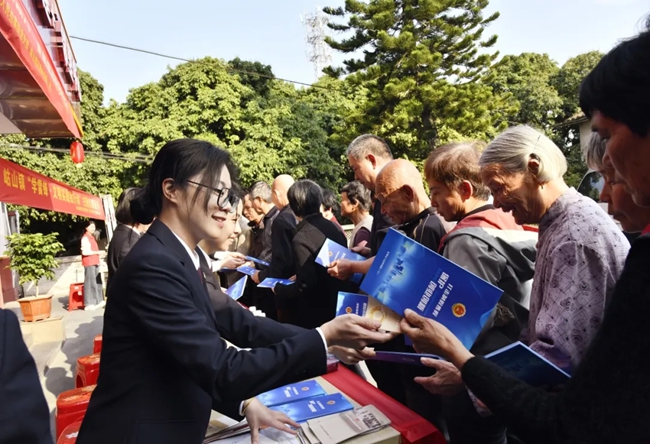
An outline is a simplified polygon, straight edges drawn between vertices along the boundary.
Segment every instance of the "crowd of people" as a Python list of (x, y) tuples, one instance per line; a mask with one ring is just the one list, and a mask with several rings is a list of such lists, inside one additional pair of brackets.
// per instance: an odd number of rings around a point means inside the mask
[[(445, 430), (451, 443), (641, 443), (650, 440), (649, 380), (646, 376), (650, 338), (644, 327), (650, 313), (650, 127), (650, 21), (647, 30), (613, 48), (585, 78), (580, 89), (580, 105), (595, 132), (585, 149), (585, 160), (606, 181), (600, 197), (626, 232), (642, 232), (631, 247), (625, 235), (597, 203), (573, 190), (563, 180), (568, 164), (561, 150), (542, 132), (528, 126), (512, 126), (489, 143), (462, 141), (435, 148), (422, 165), (428, 193), (417, 164), (393, 157), (389, 145), (376, 135), (363, 134), (350, 143), (345, 154), (356, 179), (334, 193), (307, 179), (297, 181), (285, 174), (240, 191), (235, 170), (227, 152), (207, 142), (185, 139), (168, 142), (156, 155), (145, 188), (126, 190), (118, 204), (119, 227), (109, 249), (109, 277), (99, 377), (77, 440), (78, 444), (123, 442), (202, 443), (211, 408), (235, 418), (247, 417), (257, 443), (259, 428), (298, 426), (291, 419), (260, 404), (254, 396), (268, 389), (325, 373), (328, 352), (350, 365), (372, 357), (376, 350), (434, 353), (445, 360), (422, 359), (423, 367), (369, 360), (368, 367), (379, 389)], [(503, 296), (469, 351), (445, 326), (407, 310), (401, 322), (402, 335), (381, 332), (378, 322), (352, 315), (335, 317), (337, 293), (360, 289), (351, 276), (368, 272), (389, 228), (397, 230), (503, 290)], [(482, 356), (519, 340), (572, 376), (563, 386), (532, 388)], [(342, 259), (324, 268), (314, 261), (326, 238), (366, 257), (361, 261)], [(256, 266), (241, 305), (225, 294), (224, 289), (240, 277), (237, 266)], [(267, 277), (291, 279), (294, 283), (265, 290), (256, 286)], [(355, 225), (348, 240), (336, 218), (339, 202), (341, 214)], [(267, 317), (254, 316), (243, 305), (256, 305)], [(87, 235), (86, 253), (95, 255), (96, 246)], [(89, 269), (86, 278), (92, 280), (96, 269)], [(269, 264), (248, 261), (253, 256)]]

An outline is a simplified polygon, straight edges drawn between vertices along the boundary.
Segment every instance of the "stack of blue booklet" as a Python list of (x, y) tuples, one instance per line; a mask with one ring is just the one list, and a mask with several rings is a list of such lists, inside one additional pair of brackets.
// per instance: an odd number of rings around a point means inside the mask
[(444, 325), (469, 349), (473, 344), (492, 313), (502, 294), (502, 290), (487, 282), (394, 229), (390, 229), (380, 248), (366, 277), (361, 285), (361, 289), (402, 316), (406, 309), (410, 309), (423, 316), (434, 319)]
[(273, 410), (280, 411), (284, 413), (296, 422), (303, 422), (308, 420), (341, 412), (354, 409), (352, 405), (341, 393), (330, 394), (326, 394), (322, 387), (314, 380), (309, 380), (303, 382), (292, 384), (263, 393), (257, 396), (261, 403)]

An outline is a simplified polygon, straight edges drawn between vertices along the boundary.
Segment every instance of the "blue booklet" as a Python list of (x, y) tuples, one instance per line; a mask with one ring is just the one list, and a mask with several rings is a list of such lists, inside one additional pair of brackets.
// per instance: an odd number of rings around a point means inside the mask
[(255, 263), (265, 266), (270, 266), (270, 263), (267, 262), (257, 258), (250, 256), (245, 256), (246, 259)]
[(522, 343), (516, 342), (489, 354), (484, 357), (502, 368), (513, 376), (527, 383), (532, 386), (556, 386), (567, 382), (570, 377), (570, 375)]
[(421, 358), (442, 359), (442, 358), (436, 355), (428, 354), (421, 354), (402, 352), (376, 351), (374, 357), (368, 359), (374, 360), (398, 363), (403, 364), (415, 365), (424, 366), (421, 362)]
[(244, 293), (247, 280), (249, 276), (244, 276), (228, 288), (225, 293), (233, 299), (236, 300), (242, 297)]
[(353, 409), (353, 405), (339, 392), (334, 394), (321, 396), (314, 398), (271, 407), (271, 409), (284, 413), (296, 422), (304, 422), (316, 418), (346, 411)]
[(288, 279), (276, 278), (265, 278), (263, 281), (258, 284), (259, 289), (260, 288), (274, 288), (277, 284), (286, 285), (291, 285), (295, 282)]
[(249, 276), (253, 276), (257, 271), (254, 267), (243, 265), (236, 269), (236, 271), (238, 271)]
[(268, 407), (294, 402), (310, 398), (313, 398), (326, 395), (326, 394), (322, 387), (314, 380), (309, 380), (298, 383), (287, 385), (261, 394), (257, 396), (258, 400), (264, 405)]
[[(326, 239), (321, 248), (315, 260), (315, 262), (323, 266), (328, 267), (333, 262), (342, 259), (347, 259), (353, 261), (363, 261), (367, 259), (365, 257), (353, 252), (345, 247), (329, 239)], [(355, 273), (350, 280), (358, 284), (364, 276), (360, 273)]]
[(390, 309), (375, 299), (367, 295), (363, 295), (354, 293), (342, 292), (338, 292), (336, 317), (348, 314), (354, 314), (361, 317), (368, 317), (380, 321), (381, 325), (380, 329), (393, 332), (402, 332), (399, 325), (401, 317)]
[(446, 326), (469, 350), (492, 313), (503, 291), (397, 231), (391, 228), (384, 240), (366, 277), (361, 285), (362, 290), (374, 297), (400, 315), (408, 308), (425, 317), (432, 318)]

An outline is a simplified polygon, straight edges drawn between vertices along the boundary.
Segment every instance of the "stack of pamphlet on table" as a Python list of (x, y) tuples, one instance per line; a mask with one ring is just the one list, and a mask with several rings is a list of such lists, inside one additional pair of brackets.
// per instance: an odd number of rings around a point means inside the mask
[[(271, 409), (285, 413), (290, 419), (300, 423), (344, 412), (353, 410), (353, 405), (340, 393), (327, 394), (316, 380), (308, 380), (275, 389), (261, 394), (257, 397), (260, 402)], [(209, 430), (203, 443), (209, 443), (251, 432), (249, 427), (245, 420), (237, 424), (220, 430)]]
[(390, 420), (373, 405), (363, 407), (337, 414), (314, 419), (302, 424), (298, 436), (301, 441), (305, 444), (337, 444), (352, 438), (374, 432), (382, 429), (390, 424)]

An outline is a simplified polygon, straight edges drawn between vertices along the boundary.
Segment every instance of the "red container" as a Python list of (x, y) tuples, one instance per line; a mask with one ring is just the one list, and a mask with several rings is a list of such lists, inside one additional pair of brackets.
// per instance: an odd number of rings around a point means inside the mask
[(82, 423), (83, 422), (79, 421), (68, 426), (57, 440), (57, 444), (72, 444), (76, 443), (77, 436)]
[(70, 285), (69, 292), (68, 311), (72, 311), (78, 309), (84, 309), (84, 287), (83, 283), (74, 283)]
[(78, 388), (96, 384), (99, 372), (100, 354), (94, 354), (78, 358), (77, 362), (75, 384), (76, 388)]
[(74, 423), (81, 421), (85, 415), (91, 395), (96, 385), (74, 389), (63, 392), (58, 396), (56, 404), (56, 438), (58, 440), (67, 428)]
[(98, 354), (101, 352), (102, 346), (102, 334), (98, 335), (94, 338), (93, 347), (93, 352), (94, 354)]

